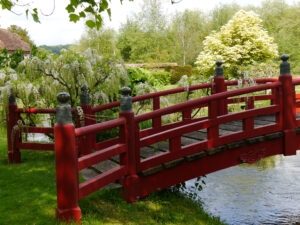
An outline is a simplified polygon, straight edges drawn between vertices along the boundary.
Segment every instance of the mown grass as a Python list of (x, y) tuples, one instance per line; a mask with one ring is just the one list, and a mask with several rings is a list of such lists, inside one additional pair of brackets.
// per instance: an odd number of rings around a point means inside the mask
[[(5, 134), (1, 129), (0, 142), (0, 225), (14, 225), (33, 224), (38, 225), (57, 224), (55, 217), (56, 199), (55, 170), (54, 152), (44, 152), (22, 151), (22, 164), (7, 165), (7, 148)], [(180, 195), (167, 191), (153, 194), (146, 198), (132, 204), (128, 204), (121, 199), (121, 190), (101, 190), (81, 200), (79, 204), (82, 210), (82, 224), (89, 224), (93, 225), (102, 224), (195, 224), (212, 225), (222, 224), (218, 218), (214, 218), (205, 213), (199, 205)]]

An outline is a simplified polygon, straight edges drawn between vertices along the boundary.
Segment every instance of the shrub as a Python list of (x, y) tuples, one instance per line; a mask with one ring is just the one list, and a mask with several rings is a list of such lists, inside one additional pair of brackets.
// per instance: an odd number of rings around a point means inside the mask
[(171, 83), (174, 84), (178, 82), (181, 78), (183, 75), (187, 75), (188, 76), (192, 75), (192, 66), (188, 65), (186, 66), (178, 66), (172, 67), (171, 72)]

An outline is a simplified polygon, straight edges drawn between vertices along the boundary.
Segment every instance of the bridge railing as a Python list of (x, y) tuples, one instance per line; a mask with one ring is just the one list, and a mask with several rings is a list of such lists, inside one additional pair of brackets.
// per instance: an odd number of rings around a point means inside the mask
[[(281, 89), (281, 82), (272, 82), (274, 83), (250, 87), (237, 90), (220, 93), (194, 100), (172, 106), (162, 109), (136, 116), (134, 121), (138, 124), (143, 121), (169, 114), (182, 111), (185, 108), (196, 107), (203, 104), (207, 104), (209, 113), (208, 117), (201, 120), (193, 120), (192, 122), (171, 128), (168, 125), (165, 130), (163, 126), (161, 130), (151, 135), (143, 136), (142, 135), (137, 138), (136, 149), (136, 159), (140, 159), (139, 154), (140, 149), (160, 142), (168, 140), (169, 142), (169, 151), (137, 162), (138, 172), (149, 169), (167, 162), (175, 160), (198, 152), (202, 150), (214, 148), (229, 143), (256, 136), (279, 131), (282, 129), (282, 112), (279, 98), (270, 106), (254, 109), (253, 107), (248, 109), (245, 111), (222, 115), (217, 115), (217, 102), (228, 98), (264, 90), (275, 90), (276, 96), (280, 97)], [(182, 147), (181, 144), (181, 139), (182, 135), (207, 128), (207, 138), (205, 140)], [(220, 136), (219, 133), (219, 125), (238, 120), (243, 120), (243, 130), (232, 134)], [(261, 116), (264, 115), (276, 115), (276, 120), (274, 124), (255, 128), (254, 125), (254, 117)]]

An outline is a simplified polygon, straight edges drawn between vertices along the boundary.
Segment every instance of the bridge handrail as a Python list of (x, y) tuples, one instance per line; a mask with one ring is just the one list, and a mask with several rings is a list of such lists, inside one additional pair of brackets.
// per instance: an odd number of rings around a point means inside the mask
[(220, 93), (215, 94), (210, 96), (207, 96), (202, 98), (196, 99), (181, 103), (161, 109), (155, 110), (155, 111), (135, 116), (135, 120), (136, 122), (140, 122), (171, 113), (179, 112), (186, 108), (190, 108), (198, 105), (199, 104), (207, 103), (215, 100), (224, 99), (226, 98), (244, 94), (263, 90), (275, 88), (281, 86), (281, 82), (273, 82), (273, 83), (250, 87), (243, 88), (236, 90)]
[[(132, 101), (135, 102), (141, 101), (157, 97), (159, 97), (174, 94), (183, 92), (187, 91), (185, 87), (181, 87), (177, 88), (160, 91), (139, 96), (132, 97)], [(120, 101), (116, 101), (111, 103), (110, 103), (99, 106), (92, 108), (92, 112), (98, 112), (116, 107), (120, 106)], [(189, 86), (188, 90), (190, 91), (203, 89), (208, 88), (210, 88), (216, 84), (213, 81), (212, 83), (208, 83), (196, 85), (193, 85)], [(278, 81), (278, 78), (261, 78), (257, 79), (254, 79), (255, 82), (261, 84), (261, 83), (274, 82)], [(233, 81), (226, 81), (224, 82), (226, 86), (233, 86), (238, 84), (237, 80)], [(242, 82), (245, 83), (245, 81)]]
[(117, 119), (108, 121), (96, 124), (86, 126), (78, 128), (75, 129), (75, 136), (78, 137), (83, 136), (89, 134), (94, 134), (102, 131), (107, 130), (127, 124), (126, 123), (126, 119), (124, 118), (119, 118)]

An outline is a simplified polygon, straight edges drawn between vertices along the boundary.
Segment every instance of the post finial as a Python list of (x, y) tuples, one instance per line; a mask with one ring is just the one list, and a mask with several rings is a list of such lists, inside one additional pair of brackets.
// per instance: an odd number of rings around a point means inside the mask
[(291, 74), (290, 67), (290, 63), (288, 62), (289, 56), (288, 54), (282, 54), (280, 58), (282, 61), (280, 65), (280, 75), (289, 75)]
[(128, 87), (123, 87), (121, 90), (122, 96), (120, 102), (121, 111), (126, 112), (132, 111), (132, 97), (130, 96), (131, 92), (131, 89)]
[(71, 106), (67, 103), (70, 99), (70, 94), (66, 92), (60, 92), (57, 94), (57, 98), (60, 103), (56, 108), (56, 123), (60, 125), (71, 124), (72, 124), (72, 121)]
[(89, 92), (88, 87), (86, 85), (82, 85), (84, 86), (81, 86), (80, 101), (81, 104), (88, 104), (90, 103)]
[(16, 104), (16, 99), (15, 94), (12, 88), (10, 91), (10, 93), (8, 99), (9, 104)]
[(218, 77), (223, 77), (224, 76), (223, 73), (222, 61), (221, 60), (217, 60), (216, 63), (217, 67), (216, 65), (215, 72), (215, 76)]

